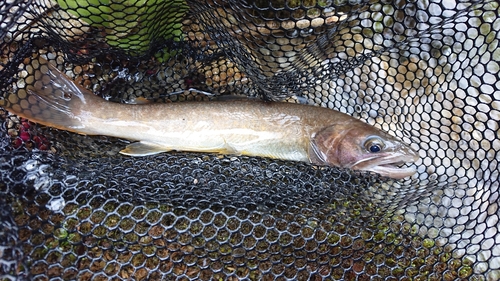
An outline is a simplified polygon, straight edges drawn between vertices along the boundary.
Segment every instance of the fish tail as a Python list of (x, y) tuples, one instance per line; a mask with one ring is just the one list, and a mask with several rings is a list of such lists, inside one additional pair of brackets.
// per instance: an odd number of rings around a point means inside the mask
[(95, 96), (89, 91), (75, 84), (71, 79), (45, 60), (40, 57), (38, 69), (34, 70), (31, 78), (28, 76), (25, 81), (31, 80), (35, 83), (19, 89), (14, 93), (9, 93), (4, 99), (0, 98), (0, 105), (13, 114), (26, 118), (31, 121), (44, 125), (70, 131), (82, 133), (82, 129), (86, 127), (79, 116), (87, 101)]

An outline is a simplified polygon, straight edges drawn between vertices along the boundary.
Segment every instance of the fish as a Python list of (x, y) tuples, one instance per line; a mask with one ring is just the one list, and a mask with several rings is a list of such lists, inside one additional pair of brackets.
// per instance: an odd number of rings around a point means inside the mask
[(304, 162), (320, 166), (329, 166), (375, 173), (389, 178), (398, 179), (409, 177), (416, 173), (416, 168), (402, 164), (418, 162), (419, 156), (410, 146), (387, 133), (347, 114), (327, 108), (317, 106), (274, 101), (252, 100), (237, 100), (194, 102), (127, 104), (108, 101), (94, 94), (89, 90), (77, 84), (69, 77), (47, 61), (41, 59), (39, 68), (34, 73), (35, 83), (26, 86), (23, 100), (13, 93), (0, 100), (0, 105), (11, 113), (42, 125), (86, 135), (102, 135), (126, 139), (132, 141), (119, 153), (131, 156), (144, 156), (171, 151), (195, 152), (253, 156)]

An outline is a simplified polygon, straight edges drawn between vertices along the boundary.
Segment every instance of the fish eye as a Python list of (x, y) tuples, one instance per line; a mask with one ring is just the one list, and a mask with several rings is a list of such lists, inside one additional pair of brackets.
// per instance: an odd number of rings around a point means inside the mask
[(375, 153), (381, 151), (382, 148), (381, 147), (379, 144), (373, 144), (375, 145), (371, 145), (369, 149), (370, 152)]
[(366, 140), (364, 146), (367, 151), (372, 153), (376, 153), (382, 151), (382, 150), (385, 146), (383, 140), (377, 137), (373, 138), (370, 138)]

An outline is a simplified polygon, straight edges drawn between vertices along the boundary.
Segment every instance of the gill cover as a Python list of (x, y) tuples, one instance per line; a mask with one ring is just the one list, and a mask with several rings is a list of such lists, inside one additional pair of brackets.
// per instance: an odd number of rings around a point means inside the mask
[(344, 137), (339, 129), (334, 125), (325, 128), (312, 136), (309, 148), (309, 159), (312, 164), (319, 165), (323, 165), (336, 166), (344, 168), (349, 168), (349, 164), (351, 161), (353, 151), (346, 153), (344, 157), (342, 157), (342, 150), (347, 149), (342, 146), (342, 144)]

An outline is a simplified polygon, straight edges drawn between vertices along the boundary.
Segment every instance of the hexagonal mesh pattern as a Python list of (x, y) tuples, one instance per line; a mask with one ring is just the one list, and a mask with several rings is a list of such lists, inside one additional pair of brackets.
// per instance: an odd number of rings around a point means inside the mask
[(7, 1), (0, 8), (0, 97), (29, 103), (26, 87), (36, 82), (41, 56), (96, 94), (120, 103), (144, 98), (157, 102), (208, 100), (213, 95), (241, 94), (266, 99), (308, 103), (342, 111), (397, 136), (418, 151), (417, 175), (398, 181), (332, 167), (316, 167), (300, 163), (249, 157), (223, 157), (218, 155), (174, 152), (134, 159), (117, 153), (124, 145), (124, 141), (108, 137), (89, 137), (40, 126), (0, 109), (0, 273), (2, 280), (120, 280), (213, 280), (217, 279), (284, 280), (500, 280), (499, 182), (500, 120), (500, 33), (499, 1), (361, 1), (302, 0), (110, 1)]

